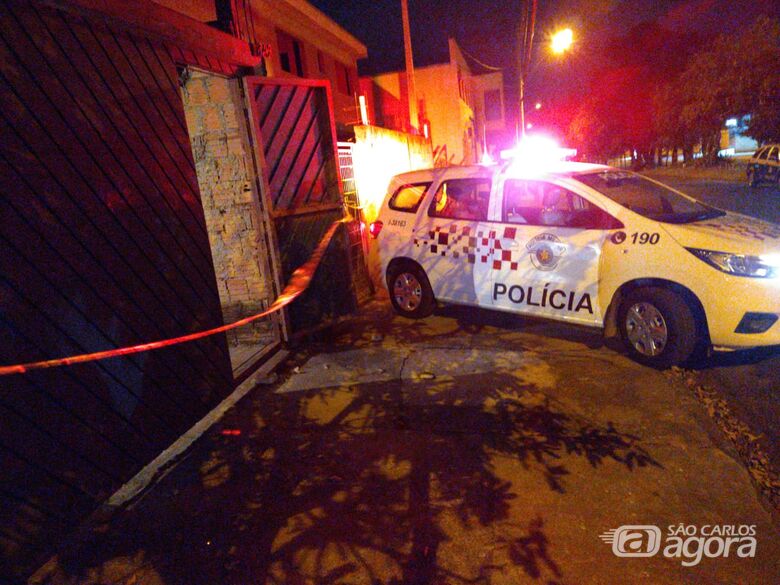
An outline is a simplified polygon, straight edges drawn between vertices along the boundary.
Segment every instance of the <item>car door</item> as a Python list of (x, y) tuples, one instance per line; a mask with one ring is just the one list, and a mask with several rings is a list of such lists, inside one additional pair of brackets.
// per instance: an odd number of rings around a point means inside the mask
[(756, 152), (754, 156), (754, 160), (752, 163), (754, 176), (757, 181), (763, 180), (765, 176), (769, 153), (771, 149), (768, 146)]
[(778, 176), (780, 173), (780, 165), (779, 158), (780, 152), (777, 146), (773, 146), (769, 151), (766, 162), (765, 173), (765, 178), (768, 180), (777, 180)]
[(416, 257), (428, 276), (435, 296), (438, 300), (464, 304), (478, 304), (478, 291), (489, 287), (490, 275), (488, 269), (489, 246), (481, 246), (482, 235), (486, 230), (487, 213), (492, 181), (491, 176), (477, 176), (444, 178), (439, 184), (426, 210), (421, 210), (414, 235), (414, 244), (418, 251)]
[(497, 195), (502, 229), (498, 230), (492, 265), (492, 288), (491, 303), (497, 308), (590, 325), (602, 325), (603, 318), (598, 295), (600, 253), (609, 229), (622, 225), (586, 198), (552, 181), (517, 179), (508, 178), (504, 181)]

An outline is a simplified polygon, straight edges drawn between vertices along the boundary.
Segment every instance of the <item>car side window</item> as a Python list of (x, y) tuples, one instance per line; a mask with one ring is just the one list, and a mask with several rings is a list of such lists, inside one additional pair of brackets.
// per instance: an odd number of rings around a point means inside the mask
[(620, 222), (584, 198), (560, 186), (548, 182), (510, 179), (505, 182), (502, 219), (506, 223), (556, 227), (576, 227), (588, 229), (611, 229), (619, 226)]
[(428, 182), (403, 185), (397, 190), (389, 201), (388, 205), (392, 210), (414, 213), (416, 212), (425, 193), (431, 183)]
[(767, 147), (762, 150), (757, 156), (758, 159), (763, 160), (767, 159), (768, 158), (769, 150), (771, 150)]
[(462, 178), (458, 179), (451, 179), (443, 181), (437, 190), (428, 212), (429, 217), (483, 221), (487, 220), (487, 215), (491, 184), (491, 179), (485, 178)]
[(768, 156), (768, 159), (773, 161), (777, 161), (778, 159), (778, 149), (777, 147), (773, 147), (770, 152)]

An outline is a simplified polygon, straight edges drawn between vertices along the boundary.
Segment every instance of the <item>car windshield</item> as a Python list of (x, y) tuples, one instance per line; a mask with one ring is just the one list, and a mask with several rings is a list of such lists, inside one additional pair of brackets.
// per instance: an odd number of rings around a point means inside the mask
[(662, 222), (680, 224), (704, 220), (722, 216), (723, 212), (687, 198), (667, 187), (634, 173), (616, 170), (578, 174), (574, 178), (630, 210), (651, 219)]

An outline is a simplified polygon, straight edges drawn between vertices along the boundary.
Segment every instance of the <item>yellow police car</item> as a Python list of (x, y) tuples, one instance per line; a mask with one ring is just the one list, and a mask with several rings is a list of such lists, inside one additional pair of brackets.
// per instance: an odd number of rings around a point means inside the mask
[(633, 358), (658, 368), (685, 362), (699, 347), (748, 348), (780, 343), (780, 226), (707, 206), (667, 186), (640, 175), (605, 166), (525, 156), (502, 164), (438, 168), (411, 172), (393, 177), (376, 222), (370, 225), (393, 306), (399, 314), (416, 319), (431, 314), (437, 302), (472, 305), (604, 328), (609, 336), (619, 333)]

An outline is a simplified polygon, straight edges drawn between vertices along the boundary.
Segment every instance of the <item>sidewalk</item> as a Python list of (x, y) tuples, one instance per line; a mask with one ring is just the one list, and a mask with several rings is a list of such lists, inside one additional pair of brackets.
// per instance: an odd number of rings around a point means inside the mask
[[(452, 308), (439, 315), (416, 323), (392, 316), (386, 303), (374, 303), (324, 343), (315, 344), (287, 364), (276, 386), (260, 386), (237, 405), (145, 496), (61, 560), (49, 583), (110, 584), (425, 584), (742, 583), (754, 585), (776, 583), (780, 553), (778, 534), (741, 465), (718, 445), (718, 433), (689, 393), (662, 373), (643, 368), (601, 344), (599, 333), (481, 311)], [(618, 558), (598, 535), (622, 525), (657, 525), (662, 531), (680, 525), (754, 525), (757, 542), (756, 558), (705, 558), (691, 568), (659, 554), (646, 558)]]

